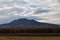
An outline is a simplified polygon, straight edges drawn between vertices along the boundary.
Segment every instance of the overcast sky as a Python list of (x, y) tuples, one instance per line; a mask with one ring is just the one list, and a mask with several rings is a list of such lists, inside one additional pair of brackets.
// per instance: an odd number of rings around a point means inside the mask
[(33, 19), (38, 21), (41, 22), (51, 23), (56, 24), (60, 24), (60, 0), (0, 0), (0, 24), (11, 22), (13, 20), (23, 18)]

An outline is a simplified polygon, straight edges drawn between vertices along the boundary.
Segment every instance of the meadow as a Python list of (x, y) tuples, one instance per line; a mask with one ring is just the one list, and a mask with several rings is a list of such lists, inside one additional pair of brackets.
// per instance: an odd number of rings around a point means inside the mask
[(60, 36), (0, 36), (0, 40), (60, 40)]

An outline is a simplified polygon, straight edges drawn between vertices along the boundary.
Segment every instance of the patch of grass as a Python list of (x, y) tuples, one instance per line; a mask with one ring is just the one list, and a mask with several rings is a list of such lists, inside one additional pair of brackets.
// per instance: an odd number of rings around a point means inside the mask
[(0, 40), (60, 40), (60, 36), (0, 36)]

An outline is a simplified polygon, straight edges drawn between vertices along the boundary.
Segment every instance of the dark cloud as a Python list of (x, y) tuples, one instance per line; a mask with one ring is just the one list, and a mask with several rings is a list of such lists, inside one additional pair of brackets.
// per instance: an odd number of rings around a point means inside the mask
[(51, 11), (49, 10), (43, 10), (39, 9), (34, 12), (34, 14), (46, 13)]
[(24, 17), (28, 19), (40, 20), (48, 20), (38, 16), (31, 16), (29, 17)]

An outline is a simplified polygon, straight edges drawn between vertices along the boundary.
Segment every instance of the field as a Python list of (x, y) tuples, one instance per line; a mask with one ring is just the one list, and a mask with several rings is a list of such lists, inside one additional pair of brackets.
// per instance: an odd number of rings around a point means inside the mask
[(0, 36), (0, 40), (60, 40), (60, 36)]

